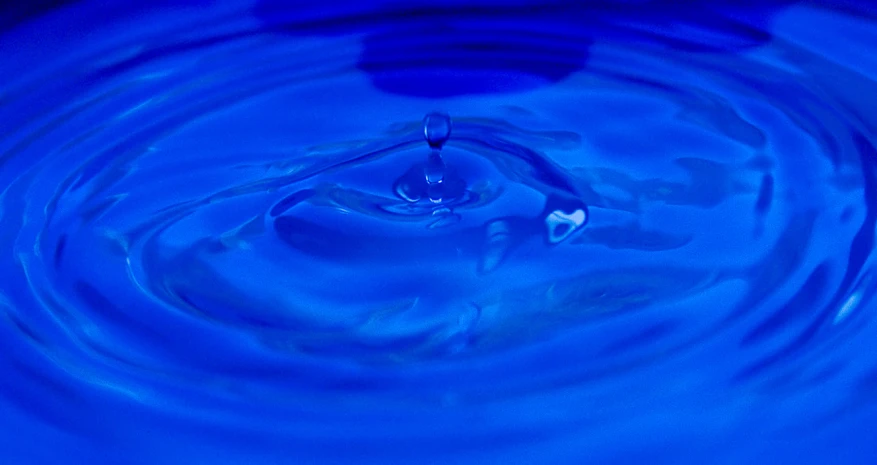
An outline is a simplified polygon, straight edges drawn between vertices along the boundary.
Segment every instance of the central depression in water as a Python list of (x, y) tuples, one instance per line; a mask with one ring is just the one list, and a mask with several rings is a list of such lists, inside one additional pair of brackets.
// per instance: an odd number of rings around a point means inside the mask
[[(586, 223), (587, 210), (571, 178), (536, 152), (499, 137), (486, 124), (460, 122), (450, 144), (451, 121), (447, 115), (431, 114), (425, 117), (422, 130), (428, 144), (400, 138), (387, 145), (370, 144), (296, 160), (296, 167), (276, 189), (214, 199), (194, 210), (184, 209), (149, 227), (154, 232), (144, 245), (143, 284), (171, 305), (235, 326), (282, 334), (286, 343), (320, 355), (363, 356), (400, 358), (448, 354), (471, 346), (485, 347), (524, 335), (501, 330), (502, 336), (490, 341), (497, 326), (490, 321), (512, 316), (490, 308), (492, 301), (509, 292), (555, 280), (568, 274), (568, 260), (582, 260), (556, 247)], [(262, 205), (266, 213), (255, 216), (244, 205)], [(224, 232), (205, 237), (202, 231), (205, 224)]]

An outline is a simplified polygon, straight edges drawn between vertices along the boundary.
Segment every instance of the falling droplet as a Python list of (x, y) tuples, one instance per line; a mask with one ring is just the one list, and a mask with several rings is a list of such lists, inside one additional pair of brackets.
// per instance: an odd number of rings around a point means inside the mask
[(425, 116), (423, 121), (424, 135), (426, 140), (430, 146), (435, 149), (441, 149), (450, 137), (451, 131), (451, 121), (448, 115), (441, 113), (434, 112)]

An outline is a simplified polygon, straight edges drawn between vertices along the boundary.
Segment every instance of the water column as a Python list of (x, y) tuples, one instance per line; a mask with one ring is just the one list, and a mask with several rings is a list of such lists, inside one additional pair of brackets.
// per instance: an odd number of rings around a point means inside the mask
[(425, 116), (423, 123), (424, 136), (430, 147), (430, 153), (424, 171), (425, 178), (427, 182), (427, 194), (431, 202), (439, 204), (442, 200), (442, 191), (445, 172), (445, 165), (441, 155), (442, 148), (449, 138), (451, 133), (451, 122), (450, 117), (446, 114), (434, 112)]

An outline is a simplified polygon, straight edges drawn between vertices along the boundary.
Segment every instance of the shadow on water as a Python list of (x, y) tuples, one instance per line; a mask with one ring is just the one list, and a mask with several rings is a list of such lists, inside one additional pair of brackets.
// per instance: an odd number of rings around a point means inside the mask
[(183, 4), (190, 8), (198, 8), (212, 6), (218, 0), (191, 0), (184, 2), (173, 0), (155, 0), (147, 2), (98, 2), (83, 0), (30, 0), (18, 2), (0, 2), (0, 34), (37, 19), (40, 17), (65, 8), (83, 4), (97, 8), (100, 12), (101, 21), (108, 22), (116, 18), (134, 18), (150, 11), (165, 8), (179, 8)]
[(428, 98), (444, 98), (465, 95), (501, 93), (529, 90), (553, 84), (587, 67), (590, 46), (597, 40), (617, 40), (654, 43), (669, 48), (700, 53), (736, 53), (769, 42), (772, 38), (767, 27), (775, 14), (798, 1), (792, 0), (731, 1), (726, 0), (678, 2), (673, 0), (518, 1), (504, 2), (489, 1), (427, 3), (384, 1), (373, 7), (360, 6), (346, 9), (349, 13), (339, 16), (321, 6), (304, 7), (297, 3), (274, 0), (261, 0), (254, 6), (253, 13), (263, 24), (264, 29), (294, 36), (363, 34), (363, 46), (357, 67), (368, 75), (376, 87), (389, 93)]
[(74, 2), (70, 0), (33, 0), (26, 2), (6, 2), (0, 3), (0, 32), (10, 29), (20, 24), (53, 10)]

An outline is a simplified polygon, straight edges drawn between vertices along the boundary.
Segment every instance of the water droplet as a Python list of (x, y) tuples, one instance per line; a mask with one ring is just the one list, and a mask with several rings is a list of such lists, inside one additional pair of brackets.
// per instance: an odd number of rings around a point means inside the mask
[(425, 116), (423, 121), (424, 135), (426, 140), (431, 147), (440, 150), (450, 137), (451, 131), (451, 121), (448, 115), (441, 113), (434, 112)]

